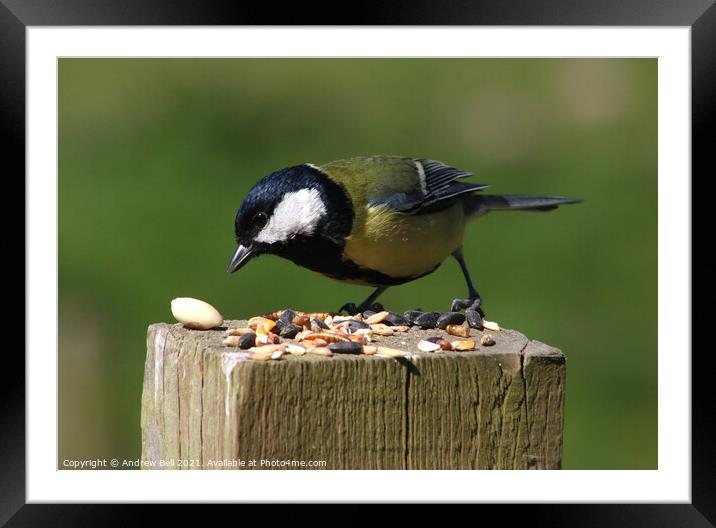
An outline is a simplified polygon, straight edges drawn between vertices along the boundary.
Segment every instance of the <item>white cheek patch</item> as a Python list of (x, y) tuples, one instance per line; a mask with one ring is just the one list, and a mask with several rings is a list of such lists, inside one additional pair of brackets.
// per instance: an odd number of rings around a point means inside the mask
[(303, 189), (299, 191), (286, 193), (274, 210), (268, 222), (255, 238), (257, 242), (269, 244), (286, 240), (298, 234), (310, 234), (314, 232), (321, 218), (325, 216), (327, 211), (318, 191), (314, 189)]

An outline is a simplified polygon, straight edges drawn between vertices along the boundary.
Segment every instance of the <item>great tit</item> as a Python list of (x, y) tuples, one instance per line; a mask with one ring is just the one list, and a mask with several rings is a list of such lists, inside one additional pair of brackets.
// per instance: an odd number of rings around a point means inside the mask
[(466, 223), (491, 211), (504, 210), (549, 211), (560, 205), (579, 202), (570, 198), (479, 194), (488, 185), (457, 181), (472, 175), (438, 161), (396, 156), (369, 156), (336, 161), (319, 166), (307, 163), (279, 170), (259, 180), (244, 199), (235, 217), (235, 235), (238, 246), (229, 263), (230, 274), (240, 269), (251, 259), (262, 254), (273, 254), (337, 280), (376, 287), (375, 291), (357, 307), (350, 303), (341, 308), (350, 312), (367, 310), (388, 287), (409, 282), (434, 272), (450, 254), (458, 261), (467, 284), (468, 298), (452, 300), (451, 311), (470, 308), (482, 313), (480, 297), (471, 279), (462, 250), (463, 238)]

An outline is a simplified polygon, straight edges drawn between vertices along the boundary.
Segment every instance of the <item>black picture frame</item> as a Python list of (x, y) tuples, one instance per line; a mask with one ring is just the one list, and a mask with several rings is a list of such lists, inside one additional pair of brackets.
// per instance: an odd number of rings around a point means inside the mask
[[(144, 0), (0, 0), (0, 111), (5, 163), (4, 183), (24, 181), (25, 161), (25, 30), (27, 26), (204, 25), (531, 25), (620, 26), (691, 26), (692, 65), (692, 184), (697, 173), (704, 179), (708, 176), (706, 162), (713, 147), (714, 107), (716, 92), (716, 7), (713, 0), (603, 0), (597, 3), (584, 0), (510, 0), (501, 2), (453, 0), (434, 1), (363, 1), (355, 12), (336, 2), (335, 7), (297, 3), (291, 6), (251, 2)], [(712, 351), (706, 349), (692, 356), (692, 500), (691, 504), (549, 505), (509, 506), (511, 520), (554, 526), (713, 526), (716, 521), (716, 442), (711, 387), (714, 363)], [(15, 526), (125, 524), (139, 514), (137, 506), (101, 505), (27, 505), (25, 498), (25, 380), (18, 376), (5, 376), (0, 388), (0, 525)], [(24, 372), (23, 358), (18, 354), (4, 354), (5, 372)], [(704, 310), (694, 315), (703, 318)]]

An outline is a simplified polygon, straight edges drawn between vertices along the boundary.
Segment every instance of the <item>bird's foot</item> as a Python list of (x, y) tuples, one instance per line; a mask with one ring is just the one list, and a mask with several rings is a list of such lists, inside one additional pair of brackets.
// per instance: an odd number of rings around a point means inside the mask
[(349, 302), (350, 303), (346, 303), (340, 307), (337, 311), (338, 314), (345, 312), (349, 315), (352, 316), (356, 315), (359, 311), (357, 305), (356, 307), (355, 303)]
[(361, 304), (356, 307), (355, 303), (350, 302), (345, 304), (339, 308), (338, 313), (346, 312), (348, 315), (353, 316), (359, 313), (369, 310), (376, 312), (384, 311), (384, 308), (382, 304), (377, 302), (370, 304)]
[(484, 312), (481, 307), (481, 298), (461, 299), (456, 298), (452, 300), (450, 311), (453, 312), (458, 312), (463, 310), (468, 311), (476, 311), (484, 319)]
[(368, 310), (378, 313), (376, 312), (381, 312), (385, 310), (384, 306), (380, 303), (378, 302), (374, 302), (368, 306), (364, 307), (362, 311), (366, 311)]

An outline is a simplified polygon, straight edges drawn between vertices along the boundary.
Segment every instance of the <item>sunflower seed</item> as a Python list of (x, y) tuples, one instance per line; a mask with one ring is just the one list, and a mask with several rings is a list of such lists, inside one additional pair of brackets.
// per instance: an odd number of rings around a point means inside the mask
[(411, 311), (407, 311), (403, 313), (403, 316), (410, 325), (414, 324), (416, 319), (425, 312), (417, 310), (413, 310)]
[(334, 343), (328, 345), (329, 350), (334, 353), (355, 354), (361, 353), (363, 347), (360, 343), (349, 341), (344, 342)]
[(360, 330), (370, 329), (370, 325), (363, 321), (355, 320), (351, 320), (344, 323), (347, 330), (351, 333), (355, 333)]
[(444, 330), (449, 325), (461, 325), (465, 320), (465, 315), (459, 312), (446, 312), (441, 315), (437, 320), (436, 327)]
[(279, 319), (281, 321), (285, 324), (288, 324), (293, 323), (294, 318), (296, 317), (296, 313), (292, 310), (287, 308), (287, 309), (283, 310)]
[(392, 326), (404, 326), (408, 324), (408, 322), (402, 315), (390, 312), (388, 312), (388, 315), (384, 318), (383, 323)]
[(242, 349), (248, 349), (255, 346), (256, 342), (256, 333), (248, 333), (239, 337), (239, 341), (238, 346)]
[(435, 328), (437, 321), (442, 314), (439, 312), (425, 312), (418, 317), (414, 320), (414, 324), (424, 329), (430, 329)]
[(302, 329), (300, 326), (289, 323), (280, 331), (280, 336), (285, 338), (290, 339), (294, 338)]
[(310, 320), (310, 327), (312, 331), (316, 332), (320, 332), (322, 330), (326, 330), (330, 329), (330, 327), (322, 321), (319, 319), (315, 319), (315, 318)]
[(465, 316), (469, 326), (474, 329), (483, 330), (483, 319), (479, 312), (474, 309), (469, 308), (465, 310)]

